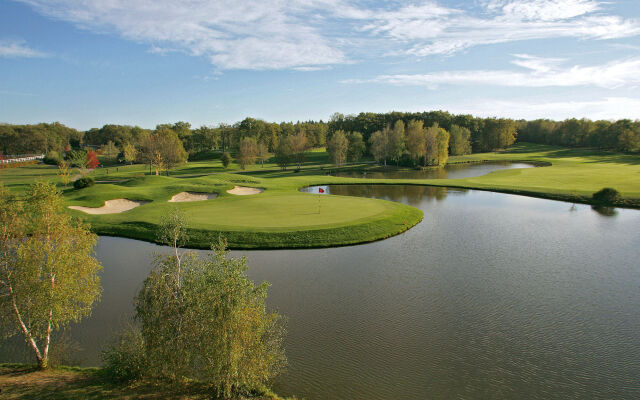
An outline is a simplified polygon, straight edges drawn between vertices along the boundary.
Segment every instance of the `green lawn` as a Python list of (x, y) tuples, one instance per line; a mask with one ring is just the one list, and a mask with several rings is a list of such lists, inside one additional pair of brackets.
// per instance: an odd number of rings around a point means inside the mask
[[(518, 144), (503, 152), (493, 153), (483, 153), (451, 158), (449, 162), (506, 161), (529, 161), (547, 163), (552, 165), (540, 168), (497, 171), (481, 177), (453, 180), (448, 180), (447, 185), (529, 195), (581, 202), (589, 202), (593, 193), (605, 187), (611, 187), (619, 191), (625, 199), (618, 205), (640, 208), (640, 156), (581, 149), (569, 149), (560, 147), (526, 144)], [(437, 184), (442, 184), (442, 182), (431, 182)]]
[[(328, 171), (337, 169), (327, 163), (327, 154), (322, 151), (313, 151), (301, 171), (290, 168), (284, 172), (273, 163), (252, 166), (241, 172), (235, 164), (226, 171), (218, 160), (191, 162), (173, 171), (169, 177), (148, 175), (148, 166), (140, 165), (100, 168), (90, 173), (98, 181), (112, 181), (81, 190), (66, 188), (64, 193), (69, 205), (100, 207), (107, 200), (121, 198), (150, 201), (144, 205), (120, 214), (90, 215), (77, 211), (69, 211), (87, 220), (95, 231), (101, 234), (128, 237), (154, 241), (157, 223), (172, 207), (177, 207), (187, 214), (191, 229), (189, 246), (206, 248), (220, 235), (226, 237), (231, 248), (288, 248), (321, 247), (354, 244), (382, 239), (406, 231), (424, 217), (421, 211), (405, 205), (386, 201), (352, 197), (317, 195), (299, 192), (300, 187), (322, 184), (368, 183), (449, 186), (496, 191), (578, 202), (590, 202), (593, 193), (605, 187), (612, 187), (621, 192), (623, 199), (618, 206), (640, 207), (640, 156), (527, 144), (517, 144), (506, 151), (451, 157), (449, 163), (496, 161), (530, 161), (545, 167), (496, 171), (484, 176), (464, 179), (431, 180), (338, 178), (326, 175)], [(45, 166), (0, 170), (0, 180), (16, 192), (21, 192), (35, 179), (50, 179), (57, 181), (56, 168)], [(171, 196), (183, 191), (218, 193), (218, 198), (206, 201), (183, 203), (167, 203)], [(236, 185), (263, 188), (264, 193), (248, 196), (235, 196), (225, 192)], [(368, 161), (342, 167), (346, 169), (368, 170), (381, 168)]]

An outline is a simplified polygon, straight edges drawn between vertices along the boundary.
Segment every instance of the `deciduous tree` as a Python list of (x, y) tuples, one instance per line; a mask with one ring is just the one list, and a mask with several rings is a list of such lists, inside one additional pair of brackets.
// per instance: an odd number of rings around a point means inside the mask
[(92, 305), (98, 300), (101, 291), (99, 274), (101, 266), (94, 256), (94, 247), (98, 238), (85, 225), (72, 219), (64, 210), (64, 201), (54, 185), (47, 183), (35, 183), (28, 190), (24, 209), (4, 188), (0, 187), (0, 316), (2, 332), (6, 338), (20, 333), (34, 352), (40, 369), (48, 366), (52, 332), (90, 314)]
[(327, 143), (327, 150), (330, 159), (332, 163), (338, 166), (342, 165), (346, 162), (349, 142), (345, 135), (343, 131), (339, 130), (333, 133), (331, 139)]
[[(225, 243), (221, 241), (213, 249), (213, 254), (204, 258), (193, 252), (179, 253), (176, 247), (172, 255), (157, 258), (154, 269), (145, 281), (136, 301), (136, 317), (140, 324), (148, 374), (171, 379), (192, 379), (213, 384), (222, 398), (229, 398), (244, 390), (250, 390), (263, 385), (279, 373), (286, 362), (282, 348), (284, 333), (282, 318), (276, 313), (267, 313), (265, 303), (268, 284), (264, 283), (257, 286), (246, 276), (247, 265), (246, 259), (230, 257), (225, 248)], [(168, 241), (176, 244), (186, 226), (171, 219), (171, 226), (166, 229)]]
[(419, 120), (412, 120), (407, 124), (406, 139), (406, 147), (408, 152), (415, 163), (418, 164), (421, 157), (425, 156), (426, 148), (426, 144), (425, 131), (423, 127), (423, 122)]
[(126, 143), (124, 146), (124, 158), (126, 163), (127, 161), (130, 165), (131, 164), (136, 160), (137, 154), (138, 152), (135, 146), (131, 143)]
[(452, 125), (449, 131), (450, 135), (450, 141), (449, 146), (451, 155), (462, 155), (471, 154), (471, 133), (469, 129), (456, 125)]
[(238, 163), (243, 171), (247, 165), (251, 165), (255, 163), (256, 158), (258, 150), (255, 138), (245, 137), (240, 141), (240, 143), (237, 160)]
[(366, 145), (364, 141), (361, 133), (357, 132), (351, 132), (346, 136), (349, 142), (347, 156), (347, 160), (354, 162), (359, 161), (362, 157), (366, 149)]

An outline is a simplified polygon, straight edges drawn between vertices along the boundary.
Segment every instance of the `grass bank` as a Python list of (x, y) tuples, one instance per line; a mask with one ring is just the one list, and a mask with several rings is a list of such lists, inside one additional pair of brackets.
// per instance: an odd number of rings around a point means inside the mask
[[(44, 371), (35, 370), (34, 366), (22, 364), (0, 364), (0, 398), (7, 400), (45, 399), (49, 400), (126, 399), (183, 399), (187, 400), (206, 399), (211, 399), (211, 391), (209, 387), (200, 384), (188, 383), (177, 385), (168, 385), (161, 382), (138, 382), (127, 385), (119, 385), (109, 382), (99, 368), (60, 367)], [(266, 391), (247, 398), (265, 400), (283, 400), (273, 393)]]

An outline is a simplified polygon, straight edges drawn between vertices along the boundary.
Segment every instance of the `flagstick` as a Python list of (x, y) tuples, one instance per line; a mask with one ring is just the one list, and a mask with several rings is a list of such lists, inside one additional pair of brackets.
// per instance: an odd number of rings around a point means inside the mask
[(319, 194), (318, 197), (318, 214), (322, 213), (321, 212), (321, 202), (320, 197), (321, 199), (321, 194)]

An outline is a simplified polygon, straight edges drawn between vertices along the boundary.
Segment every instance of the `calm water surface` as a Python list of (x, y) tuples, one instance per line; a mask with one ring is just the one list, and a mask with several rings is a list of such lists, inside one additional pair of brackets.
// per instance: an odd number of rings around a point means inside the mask
[[(409, 186), (324, 186), (332, 194), (365, 196), (400, 201), (421, 208), (426, 215), (421, 223), (402, 235), (371, 244), (331, 249), (233, 252), (249, 258), (251, 279), (272, 282), (267, 303), (288, 317), (287, 353), (290, 363), (289, 371), (275, 383), (276, 392), (311, 399), (450, 399), (508, 398), (559, 399), (640, 399), (640, 211), (618, 209), (613, 216), (602, 215), (587, 206), (488, 192)], [(99, 364), (99, 351), (114, 329), (132, 314), (133, 297), (150, 269), (152, 252), (165, 250), (158, 246), (128, 239), (101, 237), (96, 251), (104, 266), (103, 278), (104, 294), (92, 317), (71, 330), (70, 335), (85, 349), (76, 355), (86, 365)]]
[(432, 168), (421, 170), (395, 169), (372, 171), (365, 172), (359, 171), (344, 171), (329, 174), (333, 176), (357, 178), (382, 179), (447, 179), (470, 178), (484, 175), (497, 170), (520, 168), (531, 168), (536, 167), (532, 164), (526, 163), (498, 162), (488, 162), (484, 163), (450, 164), (440, 168)]

